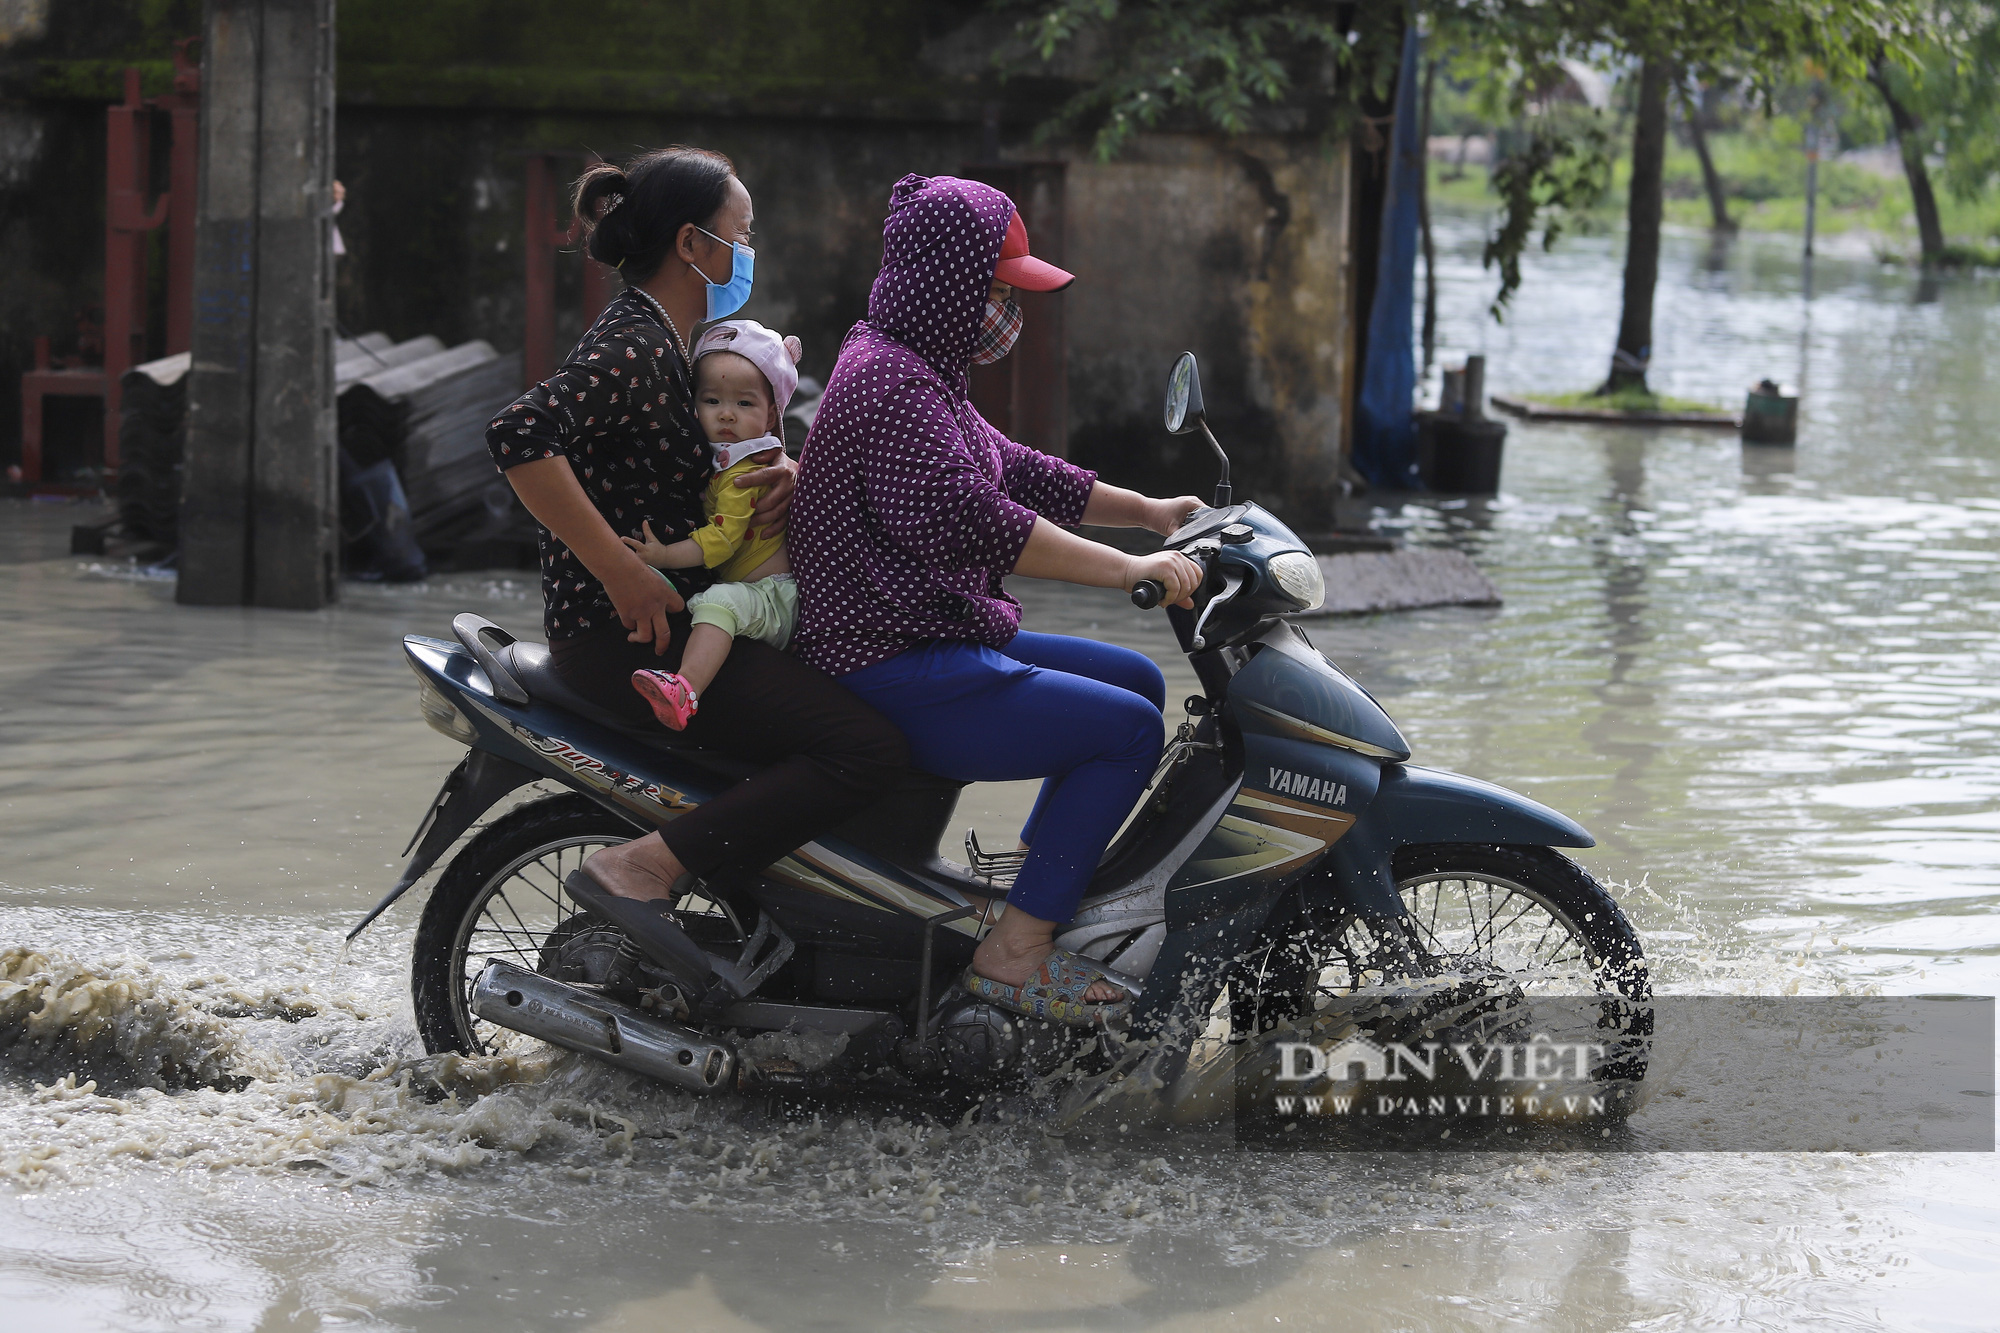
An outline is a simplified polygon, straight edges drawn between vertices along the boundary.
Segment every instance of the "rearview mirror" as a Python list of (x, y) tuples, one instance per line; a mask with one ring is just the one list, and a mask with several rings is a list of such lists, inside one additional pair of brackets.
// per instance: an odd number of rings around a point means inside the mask
[(1165, 426), (1170, 433), (1179, 434), (1195, 429), (1203, 423), (1204, 410), (1196, 359), (1191, 352), (1185, 352), (1176, 361), (1170, 374), (1165, 407)]
[(1228, 457), (1206, 424), (1196, 357), (1192, 352), (1184, 352), (1176, 361), (1170, 373), (1164, 415), (1166, 427), (1170, 433), (1180, 434), (1199, 429), (1217, 458), (1220, 468), (1220, 479), (1215, 490), (1214, 505), (1219, 508), (1231, 504), (1230, 467)]

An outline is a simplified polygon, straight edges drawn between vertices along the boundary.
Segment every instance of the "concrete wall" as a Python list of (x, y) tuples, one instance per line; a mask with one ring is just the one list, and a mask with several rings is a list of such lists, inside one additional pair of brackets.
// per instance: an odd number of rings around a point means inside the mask
[(1182, 350), (1197, 353), (1212, 426), (1233, 460), (1238, 496), (1299, 510), (1303, 522), (1322, 504), (1337, 468), (1351, 357), (1347, 228), (1348, 153), (1309, 141), (1262, 138), (1226, 143), (1191, 136), (1153, 136), (1115, 163), (1073, 157), (1068, 188), (1070, 267), (1080, 275), (1069, 299), (1072, 455), (1119, 477), (1154, 475), (1205, 499), (1216, 478), (1212, 454), (1198, 436), (1168, 437), (1159, 423), (1167, 370)]
[[(458, 0), (413, 10), (381, 0), (342, 0), (336, 171), (348, 188), (337, 309), (345, 328), (521, 345), (524, 152), (592, 149), (614, 160), (641, 147), (688, 141), (729, 153), (756, 199), (760, 274), (749, 313), (805, 339), (805, 372), (825, 378), (844, 331), (862, 314), (879, 255), (879, 225), (890, 185), (905, 172), (956, 172), (997, 139), (1001, 157), (1069, 160), (1067, 262), (1082, 278), (1068, 296), (1072, 456), (1121, 484), (1206, 493), (1215, 476), (1204, 445), (1164, 435), (1158, 411), (1168, 365), (1182, 349), (1198, 353), (1216, 430), (1237, 461), (1238, 495), (1278, 501), (1312, 524), (1335, 473), (1351, 367), (1347, 152), (1311, 141), (1154, 135), (1115, 164), (1030, 141), (1049, 90), (995, 83), (983, 64), (992, 20), (977, 3), (760, 0), (753, 6), (611, 5), (582, 27), (578, 10), (540, 0)], [(19, 448), (14, 386), (31, 334), (67, 328), (74, 309), (97, 299), (100, 248), (87, 241), (101, 225), (101, 113), (116, 69), (150, 41), (162, 57), (179, 8), (89, 60), (77, 13), (97, 6), (79, 0), (53, 11), (47, 38), (0, 50), (0, 113), (37, 116), (48, 146), (11, 175), (0, 159), (0, 238), (30, 257), (28, 277), (0, 272), (0, 458)], [(578, 264), (559, 266), (560, 344), (577, 336)], [(716, 39), (693, 68), (679, 68), (676, 16)], [(737, 40), (747, 30), (783, 34), (765, 45)], [(164, 60), (148, 67), (148, 91), (166, 82)]]

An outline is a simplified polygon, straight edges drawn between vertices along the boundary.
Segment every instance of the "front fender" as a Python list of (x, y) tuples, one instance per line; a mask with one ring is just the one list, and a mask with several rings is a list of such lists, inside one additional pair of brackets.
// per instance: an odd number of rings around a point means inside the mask
[(1378, 791), (1350, 832), (1331, 847), (1304, 888), (1307, 898), (1379, 918), (1400, 917), (1404, 911), (1393, 873), (1393, 854), (1403, 846), (1444, 843), (1508, 844), (1587, 848), (1595, 845), (1593, 837), (1576, 822), (1549, 807), (1498, 785), (1446, 771), (1400, 764), (1384, 766)]
[(1407, 845), (1464, 842), (1590, 848), (1596, 840), (1580, 825), (1554, 809), (1498, 785), (1443, 770), (1401, 764), (1385, 766), (1378, 793), (1361, 818), (1375, 843), (1390, 850)]

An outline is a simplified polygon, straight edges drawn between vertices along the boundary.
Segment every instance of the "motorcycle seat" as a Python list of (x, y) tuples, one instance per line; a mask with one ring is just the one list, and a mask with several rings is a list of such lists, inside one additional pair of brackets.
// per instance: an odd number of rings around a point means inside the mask
[(600, 706), (568, 687), (555, 671), (549, 649), (544, 644), (518, 640), (497, 650), (495, 655), (534, 700), (578, 715), (595, 723), (652, 746), (669, 749), (717, 775), (737, 781), (759, 771), (763, 766), (721, 753), (680, 745), (663, 729), (654, 724), (636, 723)]
[[(913, 770), (894, 788), (831, 832), (844, 840), (958, 888), (977, 887), (974, 881), (937, 859), (937, 848), (953, 813), (964, 782)], [(533, 700), (577, 715), (650, 746), (671, 750), (677, 759), (733, 784), (761, 771), (766, 765), (715, 751), (677, 744), (671, 733), (654, 724), (635, 723), (601, 707), (564, 685), (554, 669), (548, 647), (540, 642), (514, 641), (496, 650), (495, 655)]]
[[(498, 649), (495, 655), (532, 699), (575, 714), (651, 746), (673, 750), (677, 756), (717, 776), (736, 782), (762, 771), (767, 765), (742, 759), (720, 752), (676, 744), (670, 733), (656, 725), (638, 724), (600, 707), (564, 684), (554, 669), (546, 644), (518, 640)], [(947, 819), (965, 782), (913, 770), (898, 787), (853, 822), (869, 830), (858, 839), (872, 845), (903, 842), (890, 831), (914, 818), (919, 827)], [(932, 833), (930, 846), (934, 849), (937, 833)]]

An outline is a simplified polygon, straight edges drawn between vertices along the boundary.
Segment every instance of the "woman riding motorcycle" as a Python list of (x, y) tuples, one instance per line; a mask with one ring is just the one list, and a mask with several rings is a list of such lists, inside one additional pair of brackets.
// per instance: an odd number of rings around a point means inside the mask
[(970, 180), (906, 176), (895, 186), (867, 318), (848, 334), (802, 455), (789, 538), (802, 606), (793, 650), (894, 721), (908, 739), (916, 767), (963, 781), (1047, 780), (1021, 839), (1030, 850), (998, 922), (983, 940), (963, 981), (968, 990), (1008, 1010), (1075, 1025), (1121, 1015), (1134, 989), (1098, 963), (1053, 945), (1054, 928), (1072, 917), (1090, 875), (1152, 775), (1163, 743), (1163, 676), (1143, 654), (1089, 640), (1020, 631), (1020, 608), (1002, 586), (1009, 573), (1116, 589), (1155, 579), (1184, 607), (1203, 577), (1198, 564), (1175, 552), (1136, 557), (1066, 532), (1058, 523), (1145, 527), (1168, 535), (1201, 505), (1192, 496), (1160, 501), (1099, 482), (1094, 473), (1012, 442), (983, 419), (967, 398), (967, 368), (1004, 357), (1022, 327), (1011, 289), (1060, 290), (1072, 276), (1030, 256), (1025, 228), (1005, 194)]

